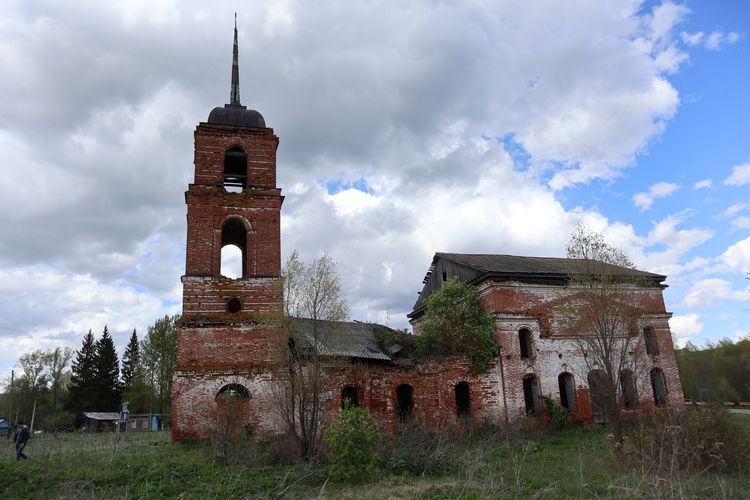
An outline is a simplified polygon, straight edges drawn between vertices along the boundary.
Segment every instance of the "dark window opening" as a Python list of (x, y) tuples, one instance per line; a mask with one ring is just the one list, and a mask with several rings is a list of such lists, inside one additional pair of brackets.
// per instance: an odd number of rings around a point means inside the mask
[(627, 369), (622, 371), (620, 376), (621, 384), (623, 408), (628, 409), (634, 409), (637, 405), (637, 391), (635, 382), (635, 378), (632, 371)]
[(341, 394), (341, 401), (342, 409), (347, 407), (347, 405), (352, 408), (359, 406), (357, 390), (356, 388), (351, 386), (347, 386), (342, 389)]
[(532, 357), (531, 333), (529, 329), (523, 328), (518, 332), (521, 357), (523, 359), (527, 359)]
[[(246, 276), (247, 235), (247, 231), (244, 224), (239, 219), (233, 218), (226, 221), (222, 227), (221, 258), (220, 274), (228, 277), (237, 278)], [(224, 250), (229, 250), (232, 246), (239, 250), (241, 255), (233, 254)], [(235, 263), (234, 267), (232, 264), (233, 260)], [(237, 260), (240, 260), (237, 266)], [(239, 274), (237, 271), (239, 267)]]
[(235, 146), (225, 152), (224, 163), (224, 187), (229, 191), (240, 191), (246, 186), (247, 170), (247, 155), (241, 147)]
[(524, 377), (523, 382), (523, 389), (525, 405), (525, 408), (527, 416), (537, 416), (541, 415), (540, 396), (539, 386), (536, 377), (532, 375)]
[(572, 374), (568, 373), (561, 373), (558, 377), (558, 381), (561, 406), (567, 409), (569, 413), (576, 413), (576, 393), (574, 380)]
[(469, 383), (464, 381), (455, 385), (455, 394), (457, 414), (458, 417), (467, 417), (471, 416), (470, 399), (470, 388)]
[(442, 273), (442, 281), (447, 281), (447, 274), (444, 270)]
[(230, 313), (235, 313), (240, 312), (242, 308), (242, 304), (240, 300), (236, 298), (231, 298), (227, 303), (227, 311)]
[(668, 402), (666, 383), (664, 377), (663, 372), (657, 368), (653, 368), (650, 373), (651, 382), (653, 391), (655, 404), (658, 406), (665, 406)]
[(225, 386), (221, 388), (216, 397), (216, 400), (229, 400), (246, 399), (250, 397), (249, 392), (246, 387), (240, 384), (232, 383)]
[(654, 356), (659, 354), (658, 345), (654, 330), (650, 327), (646, 327), (643, 331), (645, 345), (646, 351), (649, 356)]
[(411, 419), (413, 414), (413, 386), (406, 384), (402, 384), (396, 388), (397, 402), (397, 411), (400, 422), (405, 422)]
[(596, 369), (589, 372), (587, 378), (589, 389), (589, 395), (592, 407), (592, 416), (595, 423), (607, 423), (607, 377), (604, 371)]

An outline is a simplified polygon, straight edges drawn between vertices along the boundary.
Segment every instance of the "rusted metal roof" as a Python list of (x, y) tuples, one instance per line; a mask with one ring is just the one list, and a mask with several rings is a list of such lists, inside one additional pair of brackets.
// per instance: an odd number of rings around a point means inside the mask
[[(486, 254), (472, 254), (436, 253), (435, 257), (450, 260), (484, 273), (500, 273), (512, 275), (529, 274), (539, 274), (565, 276), (577, 272), (585, 272), (586, 268), (585, 261), (581, 259), (546, 257), (538, 257)], [(604, 263), (599, 263), (597, 269), (615, 275), (640, 276), (651, 278), (660, 278), (662, 282), (667, 277), (656, 274)]]
[(87, 418), (95, 420), (120, 420), (120, 414), (115, 412), (83, 412), (82, 414)]
[(386, 326), (370, 323), (315, 320), (304, 318), (290, 318), (290, 332), (297, 343), (298, 349), (309, 354), (315, 352), (323, 356), (343, 357), (387, 361), (391, 358), (381, 351), (376, 340), (376, 333), (378, 329), (392, 330)]
[(437, 252), (423, 281), (424, 286), (415, 303), (412, 311), (408, 316), (413, 317), (426, 307), (426, 299), (441, 287), (443, 281), (455, 277), (467, 283), (478, 283), (486, 279), (492, 278), (525, 282), (547, 282), (563, 285), (572, 274), (605, 274), (616, 276), (639, 278), (654, 286), (659, 286), (665, 280), (666, 276), (614, 265), (597, 262), (595, 273), (591, 271), (591, 260), (548, 257), (536, 257), (490, 254), (466, 254)]

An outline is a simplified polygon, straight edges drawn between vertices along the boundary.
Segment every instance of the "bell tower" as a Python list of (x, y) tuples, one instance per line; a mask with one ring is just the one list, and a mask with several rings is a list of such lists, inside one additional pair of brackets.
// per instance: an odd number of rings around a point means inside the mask
[[(282, 310), (282, 295), (280, 279), (280, 214), (283, 198), (276, 184), (276, 153), (279, 140), (259, 112), (242, 105), (240, 101), (237, 28), (235, 16), (230, 102), (211, 111), (206, 122), (199, 123), (194, 133), (195, 149), (195, 175), (185, 194), (187, 217), (186, 266), (183, 278), (183, 309), (177, 332), (177, 362), (173, 384), (173, 440), (207, 437), (211, 433), (204, 423), (213, 422), (219, 394), (231, 385), (231, 394), (243, 394), (251, 398), (255, 379), (269, 373), (274, 361), (274, 348), (283, 333), (278, 320)], [(235, 245), (241, 251), (241, 275), (233, 279), (222, 274), (222, 248)], [(244, 408), (245, 426), (256, 426), (259, 416)]]

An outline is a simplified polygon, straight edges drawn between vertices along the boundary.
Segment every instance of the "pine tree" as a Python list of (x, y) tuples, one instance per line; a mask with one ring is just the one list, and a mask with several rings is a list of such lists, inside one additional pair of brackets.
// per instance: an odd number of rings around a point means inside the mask
[(136, 371), (140, 362), (140, 353), (138, 340), (136, 330), (134, 329), (128, 344), (122, 358), (122, 368), (121, 372), (122, 378), (122, 385), (124, 391), (129, 389), (136, 374)]
[(119, 363), (113, 340), (108, 331), (107, 325), (105, 327), (102, 336), (95, 344), (96, 357), (95, 368), (95, 393), (97, 400), (99, 411), (115, 411), (119, 410), (120, 398)]
[(83, 339), (81, 349), (76, 352), (76, 357), (72, 364), (72, 372), (69, 387), (67, 406), (72, 412), (95, 411), (95, 385), (96, 375), (95, 371), (96, 357), (96, 346), (92, 332), (90, 329)]

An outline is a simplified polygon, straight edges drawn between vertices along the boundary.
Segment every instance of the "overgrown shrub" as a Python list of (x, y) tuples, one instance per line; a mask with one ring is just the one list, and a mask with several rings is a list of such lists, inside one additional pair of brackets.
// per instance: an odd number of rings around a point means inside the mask
[(542, 396), (543, 402), (549, 418), (549, 426), (555, 430), (561, 430), (567, 428), (570, 422), (568, 411), (563, 407), (550, 395)]
[(374, 448), (379, 437), (372, 418), (367, 409), (347, 406), (342, 411), (338, 420), (325, 431), (325, 438), (329, 451), (329, 459), (331, 463), (331, 479), (335, 481), (351, 481), (362, 480), (371, 474), (379, 462), (379, 458)]
[(641, 417), (629, 435), (636, 460), (646, 467), (666, 473), (718, 470), (735, 471), (750, 466), (750, 437), (728, 412), (720, 408), (705, 408), (697, 410), (659, 412)]
[(478, 374), (486, 372), (491, 366), (499, 350), (495, 340), (495, 322), (481, 305), (479, 293), (476, 288), (453, 277), (442, 284), (442, 287), (427, 299), (427, 308), (421, 324), (421, 335), (416, 339), (417, 355), (428, 357), (438, 357), (461, 354), (469, 358), (473, 371)]

